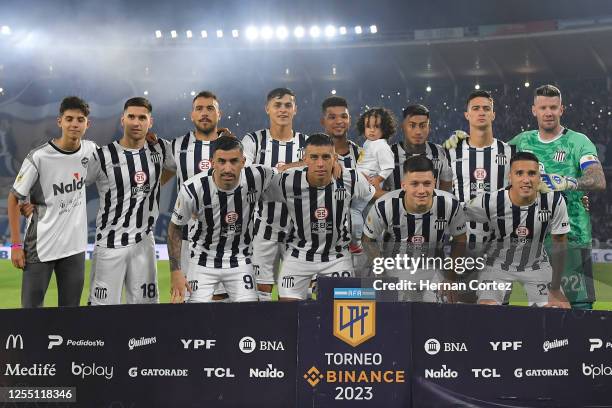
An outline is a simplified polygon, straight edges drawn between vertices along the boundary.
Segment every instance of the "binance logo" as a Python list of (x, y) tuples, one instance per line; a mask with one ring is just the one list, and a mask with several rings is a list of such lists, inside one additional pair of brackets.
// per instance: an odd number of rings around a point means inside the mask
[(324, 377), (318, 369), (314, 366), (313, 366), (303, 375), (304, 379), (308, 382), (311, 387), (315, 387)]

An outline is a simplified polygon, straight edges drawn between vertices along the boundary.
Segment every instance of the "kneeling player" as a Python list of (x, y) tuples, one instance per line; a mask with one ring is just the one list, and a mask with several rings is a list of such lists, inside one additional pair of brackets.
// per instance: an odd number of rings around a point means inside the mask
[(266, 199), (286, 203), (293, 226), (288, 238), (286, 255), (278, 280), (279, 301), (302, 300), (306, 298), (311, 279), (316, 273), (320, 276), (353, 276), (353, 265), (348, 247), (351, 238), (350, 227), (350, 203), (353, 198), (359, 198), (368, 201), (373, 197), (383, 195), (383, 190), (375, 190), (368, 182), (353, 169), (343, 169), (340, 177), (334, 179), (332, 175), (336, 156), (332, 139), (324, 134), (316, 134), (309, 137), (305, 144), (304, 161), (307, 167), (301, 167), (276, 175), (270, 189), (265, 195)]
[[(242, 143), (235, 138), (224, 136), (218, 138), (213, 156), (213, 174), (200, 173), (189, 179), (183, 184), (177, 199), (168, 231), (168, 246), (171, 274), (171, 302), (176, 303), (183, 303), (186, 290), (190, 292), (189, 302), (212, 302), (213, 293), (218, 283), (223, 283), (231, 301), (258, 301), (252, 264), (252, 227), (253, 213), (262, 193), (270, 184), (274, 171), (270, 168), (259, 165), (246, 166)], [(188, 224), (192, 217), (197, 221), (197, 229), (190, 237), (193, 253), (186, 278), (182, 271), (181, 258), (182, 226)]]
[[(568, 215), (565, 200), (559, 192), (540, 193), (540, 175), (538, 158), (531, 153), (521, 152), (511, 157), (509, 178), (510, 187), (481, 195), (471, 200), (466, 206), (466, 214), (468, 219), (478, 222), (489, 222), (494, 229), (494, 239), (487, 252), (487, 262), (489, 269), (482, 274), (480, 279), (479, 304), (502, 304), (508, 283), (518, 281), (522, 283), (527, 293), (529, 303), (541, 306), (570, 307), (560, 287), (560, 276), (563, 269), (566, 235), (570, 230)], [(556, 249), (549, 259), (543, 248), (544, 239), (550, 232)]]

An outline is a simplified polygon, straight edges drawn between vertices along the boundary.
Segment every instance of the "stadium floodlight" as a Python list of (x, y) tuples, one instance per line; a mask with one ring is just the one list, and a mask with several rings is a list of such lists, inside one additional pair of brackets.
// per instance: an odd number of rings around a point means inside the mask
[(11, 34), (11, 30), (9, 26), (5, 25), (2, 25), (0, 29), (0, 33), (4, 35), (9, 35)]
[(524, 85), (527, 89), (530, 85), (529, 81), (526, 81), (524, 84)]
[(216, 30), (216, 34), (217, 38), (222, 38), (223, 36), (223, 31), (221, 29), (217, 29), (219, 30)]
[(288, 36), (288, 29), (284, 26), (280, 26), (276, 28), (276, 37), (280, 40), (285, 40)]
[(347, 28), (344, 26), (339, 27), (339, 31), (338, 29), (340, 35), (346, 35), (347, 33)]
[(303, 38), (305, 34), (305, 30), (304, 27), (300, 26), (297, 26), (294, 30), (294, 34), (296, 38)]
[(233, 29), (231, 33), (232, 33), (232, 37), (234, 38), (238, 38), (239, 36), (239, 30), (235, 29)]
[(257, 28), (253, 26), (249, 26), (246, 30), (246, 36), (249, 41), (253, 41), (257, 39), (259, 35), (259, 32)]
[(332, 89), (331, 92), (332, 95), (335, 95), (336, 93), (336, 89)]
[(191, 96), (195, 96), (196, 94), (196, 93), (193, 89), (190, 93)]
[(186, 33), (186, 37), (189, 39), (193, 37), (193, 32), (191, 30), (187, 30)]
[(430, 87), (429, 84), (426, 88), (426, 92), (428, 92), (428, 93), (432, 91), (431, 85)]
[(201, 37), (203, 38), (207, 38), (208, 36), (208, 34), (206, 30), (202, 30), (201, 33)]
[(359, 25), (354, 27), (355, 34), (362, 34), (363, 31), (361, 25), (360, 27)]
[(171, 33), (171, 37), (174, 39), (177, 38), (177, 31), (175, 30), (171, 30), (170, 35)]
[(325, 36), (329, 38), (334, 37), (336, 34), (336, 27), (332, 25), (327, 25), (325, 28)]
[(480, 88), (480, 86), (477, 82), (474, 87), (475, 90), (479, 90)]
[(310, 36), (314, 38), (318, 38), (320, 35), (321, 31), (319, 27), (315, 25), (316, 26), (312, 26), (309, 31)]
[(0, 88), (0, 93), (1, 95), (4, 91), (4, 90), (1, 86)]
[(285, 75), (288, 75), (286, 76), (290, 75), (290, 70), (291, 69), (287, 68), (285, 70)]
[(379, 31), (378, 30), (376, 25), (371, 25), (370, 28), (370, 32), (371, 34), (375, 34)]
[(265, 40), (269, 40), (273, 37), (274, 33), (273, 29), (269, 26), (265, 26), (261, 28), (261, 37)]
[(146, 96), (148, 96), (149, 92), (146, 90), (142, 93)]
[(155, 37), (159, 39), (160, 38), (162, 38), (162, 31), (160, 30), (156, 30), (155, 33)]

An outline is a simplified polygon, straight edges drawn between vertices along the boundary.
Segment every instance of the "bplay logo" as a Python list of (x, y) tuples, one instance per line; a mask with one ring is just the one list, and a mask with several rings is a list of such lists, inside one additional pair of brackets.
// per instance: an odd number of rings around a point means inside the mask
[(600, 376), (612, 376), (612, 367), (606, 366), (603, 364), (597, 365), (582, 363), (582, 367), (583, 375), (589, 377), (593, 378)]
[(92, 363), (91, 365), (72, 362), (72, 366), (71, 368), (72, 374), (83, 379), (87, 377), (103, 377), (108, 380), (112, 378), (114, 369), (113, 366), (108, 367), (99, 365)]

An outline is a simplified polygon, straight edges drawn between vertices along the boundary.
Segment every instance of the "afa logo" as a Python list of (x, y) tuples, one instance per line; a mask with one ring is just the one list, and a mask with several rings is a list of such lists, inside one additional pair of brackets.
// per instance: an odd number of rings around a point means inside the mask
[(333, 317), (333, 335), (354, 348), (374, 337), (376, 333), (376, 309), (375, 294), (373, 288), (334, 288)]

